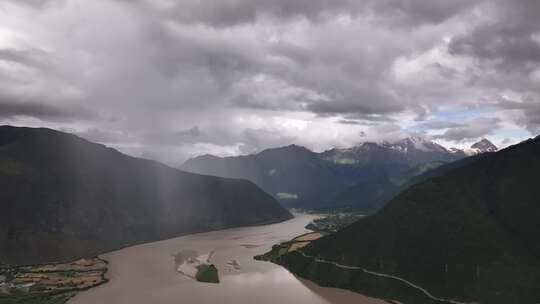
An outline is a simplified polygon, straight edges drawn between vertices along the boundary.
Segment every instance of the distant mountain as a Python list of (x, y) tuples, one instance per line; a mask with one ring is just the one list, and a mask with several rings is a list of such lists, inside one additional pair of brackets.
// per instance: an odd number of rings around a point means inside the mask
[[(385, 178), (385, 184), (392, 183), (397, 187), (412, 176), (410, 172), (416, 168), (436, 163), (440, 164), (461, 159), (472, 154), (460, 149), (449, 150), (434, 142), (418, 137), (412, 137), (395, 142), (366, 142), (351, 148), (343, 149), (336, 148), (320, 153), (313, 152), (303, 147), (293, 145), (285, 147), (265, 150), (257, 154), (244, 156), (222, 158), (210, 155), (206, 155), (190, 159), (183, 164), (181, 168), (187, 171), (224, 177), (243, 178), (250, 180), (288, 206), (314, 209), (323, 208), (331, 209), (334, 201), (340, 197), (350, 197), (346, 201), (363, 204), (353, 200), (352, 193), (357, 194), (359, 198), (372, 197), (380, 197), (375, 193), (367, 193), (359, 189), (379, 191), (381, 189), (368, 187), (370, 183), (378, 184)], [(384, 199), (370, 202), (366, 204), (380, 207)], [(336, 206), (348, 207), (339, 201)], [(348, 190), (349, 187), (359, 187), (355, 189)], [(345, 190), (349, 194), (342, 194)]]
[(435, 161), (452, 161), (467, 156), (463, 153), (451, 152), (442, 146), (434, 142), (418, 137), (411, 137), (393, 143), (387, 142), (378, 143), (370, 142), (363, 143), (352, 148), (346, 149), (333, 149), (322, 153), (322, 158), (341, 164), (359, 164), (387, 162), (390, 158), (392, 162), (406, 164), (409, 166), (414, 166), (423, 163)]
[(484, 138), (478, 142), (477, 142), (466, 149), (461, 149), (453, 148), (449, 149), (450, 152), (458, 155), (465, 156), (469, 156), (476, 155), (484, 153), (488, 153), (497, 152), (498, 150), (497, 146), (496, 146), (490, 141)]
[(339, 177), (333, 164), (320, 158), (318, 154), (299, 146), (292, 145), (285, 147), (265, 150), (254, 155), (221, 158), (208, 155), (188, 160), (181, 168), (187, 171), (224, 177), (242, 178), (250, 180), (275, 197), (286, 204), (299, 206), (298, 200), (305, 203), (316, 201), (323, 197), (336, 194), (346, 187), (344, 180)]
[(92, 143), (72, 135), (48, 129), (17, 128), (8, 126), (1, 126), (0, 134), (0, 263), (12, 264), (49, 262), (87, 256), (133, 244), (173, 237), (188, 233), (239, 226), (260, 224), (281, 221), (291, 218), (291, 214), (278, 204), (276, 200), (249, 181), (206, 176), (183, 172), (152, 161), (130, 157), (108, 147)]
[(370, 214), (374, 213), (383, 207), (387, 202), (401, 191), (442, 171), (444, 169), (436, 170), (440, 167), (445, 168), (451, 166), (457, 162), (447, 163), (440, 161), (431, 162), (420, 164), (412, 168), (397, 178), (392, 179), (386, 176), (377, 176), (361, 182), (344, 190), (326, 203), (316, 208), (322, 211), (340, 211), (357, 212), (366, 214)]
[(493, 143), (488, 140), (484, 138), (480, 141), (476, 143), (471, 146), (471, 149), (475, 150), (477, 154), (479, 153), (494, 152), (498, 151), (498, 149)]
[(327, 203), (320, 206), (317, 209), (325, 211), (352, 211), (366, 214), (370, 214), (375, 212), (381, 208), (387, 202), (399, 191), (400, 187), (392, 182), (386, 177), (380, 176), (364, 181), (345, 189)]
[[(440, 167), (430, 172), (431, 176), (403, 191), (378, 213), (357, 222), (336, 233), (315, 241), (303, 250), (306, 255), (351, 266), (359, 266), (370, 271), (399, 277), (423, 288), (436, 297), (455, 300), (468, 303), (540, 303), (540, 297), (540, 208), (540, 189), (538, 185), (538, 173), (540, 169), (540, 137), (495, 153), (486, 154)], [(394, 299), (404, 303), (441, 303), (427, 298), (424, 293), (398, 280), (383, 278), (365, 273), (336, 270), (334, 266), (322, 266), (311, 258), (294, 253), (286, 256), (281, 262), (299, 275), (316, 281), (327, 286), (338, 286), (371, 295)]]

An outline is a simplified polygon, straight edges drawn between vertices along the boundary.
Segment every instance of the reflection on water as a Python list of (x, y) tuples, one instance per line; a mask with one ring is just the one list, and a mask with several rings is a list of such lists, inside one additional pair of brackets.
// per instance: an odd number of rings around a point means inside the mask
[[(69, 304), (112, 303), (120, 304), (175, 303), (219, 303), (250, 304), (299, 303), (320, 304), (337, 303), (341, 304), (384, 303), (384, 302), (343, 290), (320, 287), (310, 282), (300, 280), (283, 268), (267, 262), (255, 261), (252, 256), (268, 251), (272, 245), (280, 241), (288, 240), (307, 231), (303, 228), (313, 217), (308, 215), (300, 215), (293, 219), (283, 223), (265, 226), (238, 228), (186, 236), (158, 242), (131, 247), (107, 254), (102, 257), (110, 261), (109, 277), (111, 281), (107, 284), (80, 294), (71, 300)], [(214, 252), (212, 262), (219, 270), (221, 284), (207, 284), (188, 279), (171, 269), (171, 255), (184, 260), (184, 253), (192, 252)]]

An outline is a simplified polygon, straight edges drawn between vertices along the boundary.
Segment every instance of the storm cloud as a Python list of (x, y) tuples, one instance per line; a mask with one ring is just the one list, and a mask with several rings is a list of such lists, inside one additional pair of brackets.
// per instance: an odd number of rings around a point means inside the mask
[(34, 0), (20, 1), (2, 0), (0, 6), (0, 123), (53, 127), (71, 131), (89, 139), (110, 144), (130, 154), (154, 158), (176, 165), (189, 157), (204, 153), (230, 155), (255, 152), (265, 148), (294, 143), (318, 150), (339, 146), (350, 146), (364, 140), (385, 139), (421, 133), (451, 146), (486, 136), (498, 143), (511, 144), (540, 132), (540, 42), (539, 3), (533, 0), (515, 1), (492, 0), (472, 1), (369, 0), (365, 1), (341, 0), (231, 0), (215, 1), (115, 0), (93, 1)]
[(440, 135), (436, 135), (435, 138), (440, 138), (449, 140), (454, 141), (459, 141), (473, 139), (477, 139), (481, 137), (485, 137), (492, 134), (498, 130), (501, 121), (497, 118), (478, 118), (461, 125), (459, 125), (448, 128), (444, 133)]
[(89, 110), (77, 105), (58, 107), (54, 105), (50, 105), (43, 103), (22, 102), (18, 101), (16, 102), (3, 100), (0, 96), (0, 118), (9, 118), (19, 116), (24, 116), (39, 117), (48, 120), (56, 121), (82, 119), (92, 119), (96, 118), (96, 114)]

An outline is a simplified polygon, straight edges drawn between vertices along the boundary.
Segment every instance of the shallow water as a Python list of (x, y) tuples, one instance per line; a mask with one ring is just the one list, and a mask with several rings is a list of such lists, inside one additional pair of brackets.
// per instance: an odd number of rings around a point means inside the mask
[[(79, 294), (67, 303), (74, 304), (90, 304), (109, 303), (122, 304), (175, 303), (218, 304), (222, 303), (247, 304), (303, 303), (316, 304), (338, 303), (343, 304), (381, 304), (385, 302), (344, 290), (320, 287), (313, 283), (299, 279), (283, 268), (268, 262), (254, 261), (253, 256), (268, 251), (273, 244), (290, 239), (307, 231), (304, 227), (314, 216), (301, 214), (293, 219), (282, 223), (264, 226), (237, 228), (185, 236), (158, 242), (140, 245), (119, 250), (101, 256), (110, 262), (108, 276), (111, 282)], [(219, 270), (221, 284), (210, 284), (197, 282), (181, 274), (176, 271), (175, 254), (184, 250), (193, 250), (202, 254), (214, 252), (211, 261)]]

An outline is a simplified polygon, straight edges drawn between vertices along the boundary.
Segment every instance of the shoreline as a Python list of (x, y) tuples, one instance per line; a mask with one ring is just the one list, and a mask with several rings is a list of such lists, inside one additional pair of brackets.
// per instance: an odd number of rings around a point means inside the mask
[[(285, 269), (290, 272), (296, 277), (303, 280), (306, 280), (323, 288), (333, 288), (350, 291), (359, 294), (359, 295), (382, 301), (389, 304), (403, 304), (395, 299), (388, 299), (380, 297), (376, 297), (363, 293), (358, 292), (352, 289), (343, 288), (338, 286), (333, 286), (321, 284), (319, 281), (301, 275), (291, 269), (279, 261), (281, 255), (296, 254), (305, 255), (301, 250), (311, 242), (325, 236), (318, 231), (311, 231), (296, 236), (288, 241), (276, 244), (273, 245), (270, 251), (253, 257), (255, 260), (269, 262), (277, 265)], [(311, 235), (316, 236), (310, 240), (301, 240), (305, 237)], [(300, 244), (304, 246), (295, 246)], [(463, 302), (458, 304), (464, 304)]]
[(0, 297), (0, 303), (39, 303), (43, 302), (52, 303), (65, 303), (78, 294), (109, 282), (107, 276), (109, 263), (107, 260), (97, 257), (89, 259), (81, 259), (73, 261), (69, 263), (57, 263), (11, 267), (13, 268), (5, 267), (0, 272), (4, 278), (1, 284)]
[[(298, 235), (290, 240), (273, 245), (270, 251), (254, 257), (256, 260), (265, 261), (278, 265), (289, 271), (296, 277), (307, 280), (321, 287), (328, 287), (346, 290), (368, 297), (381, 300), (391, 304), (401, 303), (436, 304), (466, 304), (466, 302), (462, 302), (452, 299), (437, 298), (423, 288), (402, 278), (392, 275), (377, 273), (360, 267), (343, 265), (333, 262), (319, 259), (316, 257), (306, 255), (301, 249), (314, 240), (301, 240), (301, 238), (319, 232), (311, 232)], [(378, 281), (379, 286), (371, 290), (364, 286), (359, 289), (355, 287), (354, 280), (359, 280), (366, 285), (373, 285), (365, 282), (373, 282)], [(329, 281), (328, 276), (333, 276), (343, 278), (348, 278), (351, 282), (340, 280)], [(395, 298), (390, 299), (383, 296), (394, 294)], [(327, 276), (321, 277), (317, 276), (321, 271)], [(376, 276), (376, 278), (367, 278), (366, 275)], [(391, 292), (385, 288), (392, 285)], [(310, 269), (318, 269), (316, 273)], [(300, 244), (303, 246), (295, 247)], [(358, 271), (362, 273), (353, 273)]]
[[(0, 273), (5, 273), (18, 272), (19, 269), (29, 268), (34, 269), (44, 267), (55, 267), (65, 265), (73, 264), (81, 260), (98, 260), (104, 263), (106, 266), (100, 276), (102, 281), (94, 285), (79, 289), (61, 291), (35, 294), (37, 296), (43, 296), (51, 298), (56, 297), (65, 297), (61, 303), (67, 303), (79, 293), (101, 286), (110, 282), (110, 280), (107, 276), (110, 269), (110, 261), (104, 256), (126, 249), (157, 243), (164, 242), (182, 237), (191, 236), (196, 236), (200, 234), (246, 228), (255, 227), (268, 226), (293, 220), (302, 213), (291, 213), (292, 217), (282, 220), (273, 220), (260, 223), (253, 225), (246, 225), (230, 227), (222, 229), (206, 230), (199, 230), (193, 233), (189, 232), (188, 233), (147, 242), (143, 242), (134, 244), (128, 244), (114, 249), (101, 252), (95, 255), (72, 258), (64, 260), (60, 260), (30, 264), (0, 265)], [(20, 296), (29, 296), (32, 294), (20, 294), (16, 296), (8, 293), (2, 293), (0, 290), (0, 300), (4, 299), (17, 301)], [(51, 273), (49, 272), (36, 271), (32, 273)], [(80, 273), (89, 272), (89, 271), (79, 271)], [(7, 279), (4, 283), (8, 284)]]
[[(178, 237), (173, 239), (138, 245), (101, 256), (110, 262), (109, 283), (78, 294), (67, 303), (72, 304), (91, 304), (98, 303), (133, 304), (156, 303), (171, 304), (176, 303), (180, 298), (187, 303), (209, 304), (214, 303), (245, 303), (272, 304), (277, 303), (342, 304), (346, 303), (383, 304), (384, 302), (342, 289), (320, 287), (309, 281), (298, 278), (281, 266), (254, 260), (254, 256), (265, 252), (274, 244), (311, 231), (304, 228), (315, 217), (311, 214), (295, 213), (295, 217), (289, 221), (254, 227), (233, 227), (217, 231)], [(211, 284), (201, 283), (177, 273), (174, 259), (172, 255), (183, 250), (191, 250), (201, 253), (215, 251), (211, 261), (219, 271), (220, 284)]]
[(101, 258), (101, 256), (117, 251), (131, 247), (159, 242), (170, 240), (181, 237), (194, 235), (220, 231), (226, 231), (232, 229), (266, 226), (278, 224), (295, 219), (297, 214), (308, 214), (306, 213), (290, 212), (293, 217), (281, 220), (272, 220), (252, 225), (247, 225), (233, 226), (220, 229), (202, 230), (196, 230), (184, 233), (169, 237), (160, 238), (155, 240), (138, 242), (131, 244), (125, 244), (120, 246), (90, 254), (76, 257), (72, 257), (64, 259), (52, 260), (49, 262), (43, 262), (26, 264), (0, 264), (0, 270), (19, 267), (34, 267), (48, 265), (67, 264), (83, 259)]

